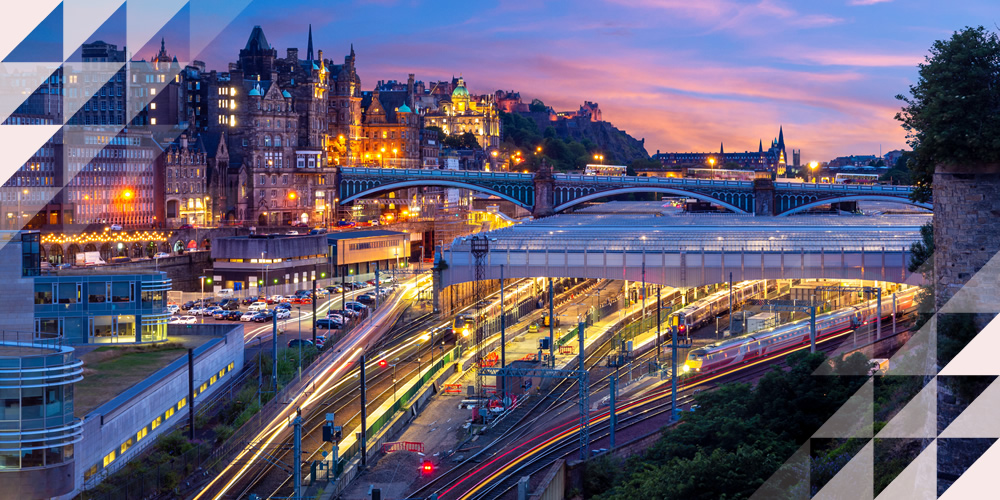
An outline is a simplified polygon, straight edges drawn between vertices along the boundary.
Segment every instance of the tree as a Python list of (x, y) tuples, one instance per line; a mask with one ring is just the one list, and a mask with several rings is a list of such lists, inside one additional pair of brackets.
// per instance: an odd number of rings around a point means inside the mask
[(926, 62), (919, 65), (918, 83), (909, 87), (910, 96), (896, 95), (905, 105), (896, 116), (907, 133), (908, 144), (914, 149), (909, 165), (916, 188), (911, 196), (916, 201), (928, 201), (935, 169), (940, 165), (969, 165), (1000, 162), (1000, 38), (981, 26), (977, 28), (968, 27), (957, 32), (949, 39), (934, 42)]
[(899, 159), (895, 162), (894, 166), (880, 177), (880, 181), (885, 182), (890, 182), (893, 184), (908, 185), (912, 185), (912, 179), (910, 171), (907, 165), (907, 162), (910, 157), (910, 153), (907, 152), (902, 154)]
[(911, 247), (911, 253), (910, 260), (907, 267), (910, 272), (919, 272), (927, 274), (929, 278), (933, 278), (928, 274), (933, 264), (932, 256), (934, 251), (934, 228), (932, 223), (929, 222), (920, 227), (921, 240), (914, 243)]
[(445, 137), (442, 143), (444, 147), (452, 149), (479, 149), (480, 147), (474, 134), (470, 132), (466, 132), (460, 135), (453, 135)]
[(547, 112), (548, 108), (541, 99), (533, 99), (529, 106), (529, 112)]

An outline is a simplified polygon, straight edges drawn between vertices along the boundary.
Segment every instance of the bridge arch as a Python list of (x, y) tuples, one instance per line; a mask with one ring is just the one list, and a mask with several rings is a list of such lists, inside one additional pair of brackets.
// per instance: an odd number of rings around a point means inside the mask
[(900, 203), (923, 208), (928, 210), (932, 210), (932, 204), (920, 202), (915, 202), (907, 198), (895, 196), (883, 195), (867, 195), (851, 195), (832, 198), (818, 199), (813, 198), (813, 201), (804, 204), (784, 211), (775, 215), (780, 216), (785, 216), (811, 209), (816, 207), (833, 203), (856, 201), (878, 201), (885, 202)]
[(651, 186), (633, 186), (635, 187), (620, 188), (594, 192), (566, 202), (559, 205), (554, 208), (554, 212), (559, 212), (585, 202), (604, 197), (623, 194), (638, 193), (659, 193), (690, 197), (719, 205), (738, 214), (746, 214), (748, 212), (730, 203), (704, 194), (686, 190), (671, 188)]
[[(363, 191), (341, 199), (340, 204), (343, 205), (354, 200), (382, 192), (412, 187), (434, 186), (460, 188), (496, 196), (530, 210), (532, 206), (499, 191), (478, 185), (454, 181), (439, 179), (422, 179), (387, 183), (368, 187)], [(375, 183), (363, 181), (370, 185)]]

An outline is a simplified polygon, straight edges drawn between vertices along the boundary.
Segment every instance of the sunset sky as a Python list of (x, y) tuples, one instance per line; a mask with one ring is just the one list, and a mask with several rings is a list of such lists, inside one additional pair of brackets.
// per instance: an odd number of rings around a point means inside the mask
[(237, 57), (254, 24), (260, 24), (282, 58), (287, 47), (298, 47), (304, 57), (308, 24), (312, 22), (316, 49), (324, 49), (324, 56), (340, 61), (354, 43), (364, 90), (370, 90), (379, 79), (405, 80), (410, 71), (425, 82), (464, 75), (471, 92), (482, 93), (503, 89), (520, 91), (523, 99), (539, 98), (559, 110), (576, 109), (584, 99), (599, 102), (604, 118), (637, 138), (645, 138), (646, 151), (715, 151), (723, 140), (727, 151), (754, 149), (762, 138), (766, 146), (783, 124), (788, 149), (802, 149), (804, 162), (851, 154), (874, 154), (904, 147), (904, 133), (893, 117), (900, 105), (893, 96), (905, 92), (932, 43), (967, 25), (995, 26), (1000, 20), (1000, 8), (995, 1), (884, 0), (758, 1), (721, 0), (469, 1), (384, 0), (348, 2), (272, 0), (253, 0), (208, 49), (195, 57), (222, 71)]

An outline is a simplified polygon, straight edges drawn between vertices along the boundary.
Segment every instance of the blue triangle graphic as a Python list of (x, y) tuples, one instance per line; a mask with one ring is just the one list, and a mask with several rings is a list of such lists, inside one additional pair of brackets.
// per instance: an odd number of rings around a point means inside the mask
[(63, 6), (61, 2), (44, 20), (35, 27), (29, 35), (22, 40), (18, 46), (3, 59), (3, 63), (24, 62), (62, 62), (63, 10)]

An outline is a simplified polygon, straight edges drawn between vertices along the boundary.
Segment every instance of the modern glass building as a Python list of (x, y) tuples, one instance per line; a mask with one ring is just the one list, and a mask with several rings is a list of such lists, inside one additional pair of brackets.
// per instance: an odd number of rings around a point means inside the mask
[(39, 336), (57, 335), (70, 344), (109, 343), (138, 343), (166, 340), (166, 326), (170, 315), (166, 310), (167, 292), (171, 287), (171, 280), (162, 272), (135, 274), (117, 274), (95, 269), (76, 272), (69, 270), (50, 276), (39, 276), (34, 279), (34, 332)]
[(4, 490), (0, 496), (7, 498), (49, 498), (73, 492), (74, 486), (74, 444), (82, 440), (82, 421), (74, 417), (73, 384), (82, 380), (83, 362), (75, 359), (73, 348), (53, 343), (38, 342), (6, 341), (0, 338), (0, 482)]

